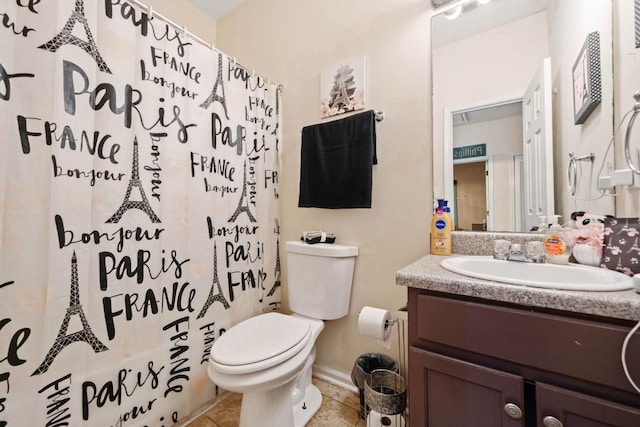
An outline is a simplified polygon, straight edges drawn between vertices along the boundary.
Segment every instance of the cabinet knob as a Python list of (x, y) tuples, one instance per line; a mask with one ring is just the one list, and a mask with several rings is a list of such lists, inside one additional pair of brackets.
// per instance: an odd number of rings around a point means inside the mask
[(561, 421), (556, 418), (552, 416), (547, 416), (543, 418), (543, 423), (544, 427), (563, 427), (563, 425)]
[(504, 409), (505, 413), (511, 418), (516, 420), (521, 419), (523, 414), (521, 408), (520, 410), (519, 406), (513, 403), (509, 403), (505, 404)]

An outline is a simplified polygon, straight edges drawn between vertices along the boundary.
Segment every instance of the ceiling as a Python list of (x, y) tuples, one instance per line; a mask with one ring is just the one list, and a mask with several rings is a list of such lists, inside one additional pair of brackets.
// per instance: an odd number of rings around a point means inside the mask
[(189, 0), (187, 1), (213, 19), (216, 20), (220, 19), (242, 4), (246, 0)]

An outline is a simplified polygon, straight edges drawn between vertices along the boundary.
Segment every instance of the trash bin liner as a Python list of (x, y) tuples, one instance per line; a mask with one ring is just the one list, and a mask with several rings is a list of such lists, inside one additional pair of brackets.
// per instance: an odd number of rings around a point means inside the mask
[(365, 402), (364, 394), (365, 384), (368, 377), (370, 379), (371, 374), (374, 370), (383, 369), (399, 373), (399, 368), (397, 363), (392, 359), (384, 354), (374, 353), (367, 353), (359, 356), (356, 360), (352, 369), (351, 378), (353, 382), (359, 389), (360, 407), (360, 414), (361, 418), (366, 420), (368, 409)]

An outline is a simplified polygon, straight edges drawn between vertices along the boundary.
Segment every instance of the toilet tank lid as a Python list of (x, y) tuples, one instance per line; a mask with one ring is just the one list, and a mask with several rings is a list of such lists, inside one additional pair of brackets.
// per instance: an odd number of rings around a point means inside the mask
[(358, 255), (358, 247), (354, 246), (334, 244), (319, 243), (317, 244), (311, 244), (301, 241), (286, 241), (286, 251), (289, 252), (309, 255), (329, 257), (352, 257)]

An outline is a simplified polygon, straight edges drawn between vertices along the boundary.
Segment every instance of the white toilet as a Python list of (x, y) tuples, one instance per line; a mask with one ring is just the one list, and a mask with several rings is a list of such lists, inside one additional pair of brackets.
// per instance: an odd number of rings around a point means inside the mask
[(331, 244), (318, 244), (312, 245), (299, 241), (286, 242), (289, 305), (294, 314), (267, 313), (250, 318), (235, 325), (215, 341), (211, 348), (207, 374), (214, 383), (226, 390), (243, 393), (240, 421), (240, 427), (303, 427), (319, 408), (322, 401), (321, 393), (311, 382), (311, 371), (315, 356), (315, 342), (323, 328), (323, 321), (344, 317), (348, 312), (357, 247)]

